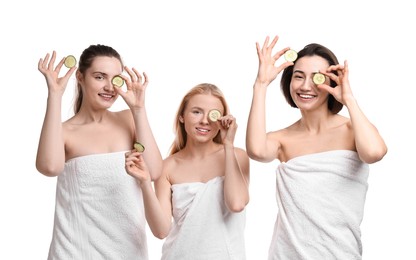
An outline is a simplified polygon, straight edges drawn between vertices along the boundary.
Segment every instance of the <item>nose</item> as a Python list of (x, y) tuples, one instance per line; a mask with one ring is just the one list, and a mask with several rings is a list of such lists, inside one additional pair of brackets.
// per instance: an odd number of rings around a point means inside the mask
[(104, 90), (111, 92), (114, 91), (114, 86), (112, 82), (111, 83), (111, 79), (109, 79), (108, 81), (107, 79), (105, 86), (104, 85)]
[(302, 83), (304, 84), (302, 84), (300, 89), (303, 91), (308, 91), (312, 89), (314, 85), (312, 78), (312, 77), (308, 78)]
[(201, 123), (204, 124), (209, 124), (208, 113), (204, 113), (201, 119)]

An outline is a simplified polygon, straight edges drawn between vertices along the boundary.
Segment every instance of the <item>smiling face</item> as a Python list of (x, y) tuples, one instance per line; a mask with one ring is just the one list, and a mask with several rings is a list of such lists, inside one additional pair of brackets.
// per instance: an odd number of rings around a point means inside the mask
[(102, 56), (98, 56), (94, 58), (94, 59), (90, 67), (85, 71), (84, 75), (78, 74), (77, 76), (80, 83), (82, 87), (83, 96), (83, 105), (90, 106), (94, 109), (109, 109), (116, 100), (118, 96), (111, 81), (113, 77), (122, 73), (122, 64), (117, 58), (113, 57)]
[(211, 122), (208, 117), (209, 111), (213, 109), (217, 109), (224, 115), (224, 108), (220, 99), (210, 94), (198, 94), (191, 97), (188, 102), (184, 110), (182, 115), (179, 119), (182, 124), (183, 122), (187, 137), (187, 141), (203, 142), (212, 141), (218, 133), (219, 129), (217, 122)]
[[(297, 107), (302, 110), (311, 110), (323, 106), (327, 107), (327, 102), (329, 94), (325, 91), (318, 89), (316, 85), (313, 81), (313, 77), (317, 72), (321, 71), (325, 71), (329, 66), (328, 61), (321, 57), (316, 55), (314, 56), (307, 56), (303, 57), (297, 61), (293, 69), (293, 74), (291, 79), (290, 88), (290, 93), (293, 100)], [(329, 79), (327, 76), (324, 84), (330, 84)]]

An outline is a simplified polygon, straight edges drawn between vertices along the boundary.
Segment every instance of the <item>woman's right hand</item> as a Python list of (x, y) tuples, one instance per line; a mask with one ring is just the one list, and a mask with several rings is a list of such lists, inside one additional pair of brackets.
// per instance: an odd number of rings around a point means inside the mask
[(47, 82), (48, 89), (50, 93), (53, 92), (60, 92), (63, 94), (68, 83), (69, 79), (77, 67), (75, 66), (69, 69), (63, 77), (58, 76), (66, 58), (63, 58), (55, 68), (54, 65), (56, 58), (56, 52), (53, 50), (51, 58), (49, 61), (50, 55), (51, 54), (47, 53), (44, 59), (41, 58), (38, 63), (38, 69), (44, 76)]
[(272, 54), (273, 49), (278, 39), (278, 36), (275, 36), (271, 43), (269, 45), (269, 36), (267, 36), (263, 45), (261, 48), (258, 42), (256, 42), (256, 46), (259, 62), (258, 72), (255, 84), (259, 84), (263, 86), (268, 86), (277, 76), (281, 71), (295, 63), (287, 61), (279, 66), (275, 66), (276, 61), (288, 50), (291, 48), (287, 47), (283, 49), (273, 55)]

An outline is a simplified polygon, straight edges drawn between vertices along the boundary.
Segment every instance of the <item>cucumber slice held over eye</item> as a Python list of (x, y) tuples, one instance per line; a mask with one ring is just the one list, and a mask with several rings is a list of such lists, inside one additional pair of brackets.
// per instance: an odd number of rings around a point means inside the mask
[(68, 68), (71, 68), (75, 66), (77, 62), (76, 58), (72, 55), (70, 55), (66, 57), (64, 61), (64, 65)]
[(120, 76), (116, 75), (118, 76), (114, 76), (112, 79), (112, 84), (118, 87), (122, 87), (124, 83), (124, 79)]
[(291, 49), (289, 50), (288, 50), (284, 53), (284, 57), (286, 61), (293, 62), (297, 59), (298, 55), (296, 51)]
[(221, 117), (221, 113), (220, 111), (216, 109), (213, 109), (209, 111), (208, 116), (209, 120), (213, 122), (215, 122)]
[(317, 85), (322, 84), (324, 83), (326, 79), (325, 75), (324, 75), (321, 73), (315, 73), (313, 77), (313, 82)]
[(143, 145), (140, 143), (136, 141), (133, 146), (134, 146), (134, 150), (135, 148), (137, 152), (144, 152), (145, 148), (144, 145)]

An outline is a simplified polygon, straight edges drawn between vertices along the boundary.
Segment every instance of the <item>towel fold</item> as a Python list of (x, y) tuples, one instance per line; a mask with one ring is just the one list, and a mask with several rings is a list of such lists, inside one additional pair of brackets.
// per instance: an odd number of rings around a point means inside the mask
[(124, 168), (124, 152), (111, 153), (82, 156), (70, 160), (66, 162), (64, 170), (58, 177), (57, 182), (55, 216), (52, 241), (50, 247), (48, 259), (53, 260), (73, 259), (78, 260), (109, 259), (113, 260), (128, 259), (148, 259), (143, 203), (141, 190), (132, 177), (127, 174)]
[(174, 220), (171, 230), (162, 247), (162, 260), (228, 260), (234, 259), (237, 260), (242, 260), (246, 259), (245, 252), (245, 240), (244, 236), (245, 222), (245, 210), (238, 213), (229, 212), (224, 202), (223, 189), (223, 177), (217, 177), (205, 183), (198, 182), (178, 184), (172, 185), (172, 194), (173, 216)]
[(319, 259), (349, 260), (362, 259), (362, 248), (360, 227), (363, 217), (363, 212), (368, 185), (367, 181), (369, 170), (368, 164), (361, 162), (356, 152), (347, 150), (335, 150), (296, 157), (278, 166), (276, 173), (276, 180), (277, 188), (276, 197), (279, 209), (269, 253), (269, 260), (304, 260)]

